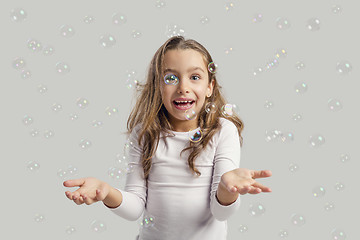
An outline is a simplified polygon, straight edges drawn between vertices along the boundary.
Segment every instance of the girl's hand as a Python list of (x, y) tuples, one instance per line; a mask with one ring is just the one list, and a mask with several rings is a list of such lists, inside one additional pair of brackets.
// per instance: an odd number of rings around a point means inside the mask
[(73, 201), (78, 205), (85, 203), (89, 205), (96, 202), (104, 200), (109, 193), (111, 188), (109, 184), (92, 177), (86, 177), (88, 178), (72, 179), (63, 182), (64, 187), (74, 187), (79, 186), (80, 188), (73, 192), (67, 191), (65, 193), (68, 198)]
[(225, 189), (231, 193), (239, 192), (242, 196), (247, 193), (253, 194), (257, 194), (261, 192), (269, 192), (273, 191), (268, 187), (265, 186), (255, 181), (254, 179), (259, 178), (270, 177), (272, 174), (270, 170), (265, 170), (257, 171), (244, 168), (238, 168), (231, 171), (227, 172), (222, 175), (221, 180), (219, 184)]

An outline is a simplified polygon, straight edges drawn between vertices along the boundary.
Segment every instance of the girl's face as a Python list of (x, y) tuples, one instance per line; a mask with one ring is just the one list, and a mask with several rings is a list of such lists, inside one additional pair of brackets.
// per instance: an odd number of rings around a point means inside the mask
[[(189, 49), (185, 50), (168, 50), (164, 57), (164, 71), (162, 77), (160, 80), (160, 89), (163, 103), (169, 114), (169, 121), (175, 130), (181, 132), (186, 132), (198, 127), (197, 124), (198, 115), (204, 104), (206, 96), (211, 96), (214, 84), (214, 79), (209, 85), (208, 70), (203, 58), (202, 54), (195, 50)], [(164, 78), (167, 74), (174, 75), (178, 78), (178, 84), (166, 84)], [(189, 121), (185, 116), (185, 112), (187, 109), (187, 113), (191, 113), (193, 109), (197, 117)], [(180, 101), (180, 98), (188, 99), (192, 103), (187, 105), (176, 103), (176, 100)]]

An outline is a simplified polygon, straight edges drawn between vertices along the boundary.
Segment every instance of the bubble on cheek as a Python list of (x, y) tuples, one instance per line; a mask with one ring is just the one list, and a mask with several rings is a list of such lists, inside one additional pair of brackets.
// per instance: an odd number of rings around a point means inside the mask
[(165, 74), (164, 81), (166, 85), (177, 85), (179, 81), (178, 77), (174, 76), (176, 75), (171, 74), (167, 74), (166, 76)]
[(185, 111), (185, 115), (184, 113), (186, 119), (188, 120), (192, 120), (196, 118), (196, 116), (197, 116), (195, 111), (191, 109), (189, 109)]

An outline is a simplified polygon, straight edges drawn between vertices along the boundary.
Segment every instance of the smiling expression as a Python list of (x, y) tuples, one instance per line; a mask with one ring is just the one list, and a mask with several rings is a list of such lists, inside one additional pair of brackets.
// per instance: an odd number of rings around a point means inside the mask
[[(184, 50), (168, 50), (164, 57), (164, 70), (161, 80), (160, 88), (162, 101), (169, 114), (169, 121), (174, 129), (176, 131), (183, 132), (191, 130), (198, 127), (197, 122), (198, 117), (191, 120), (188, 120), (185, 116), (185, 110), (177, 108), (174, 100), (180, 98), (186, 98), (192, 100), (193, 104), (188, 111), (194, 110), (197, 117), (204, 104), (206, 96), (209, 96), (212, 92), (214, 84), (214, 79), (209, 85), (208, 71), (202, 54), (195, 50), (189, 49)], [(171, 84), (166, 84), (164, 78), (167, 74), (176, 76), (178, 81), (177, 85)]]

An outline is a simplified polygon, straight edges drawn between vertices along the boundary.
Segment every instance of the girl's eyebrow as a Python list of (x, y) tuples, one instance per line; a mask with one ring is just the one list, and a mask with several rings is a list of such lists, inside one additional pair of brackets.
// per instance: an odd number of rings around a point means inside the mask
[[(190, 72), (195, 70), (199, 70), (203, 72), (205, 71), (201, 68), (199, 67), (194, 67), (189, 69), (188, 68), (188, 72)], [(168, 68), (164, 70), (164, 73), (169, 72), (167, 71), (179, 73), (175, 70), (170, 68)]]

